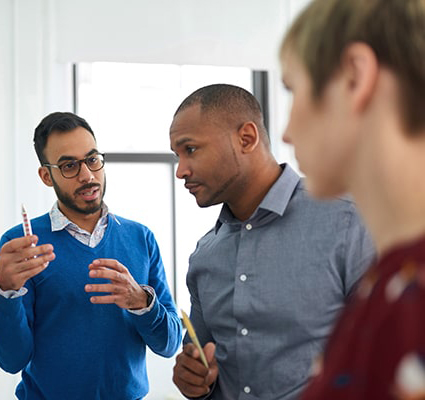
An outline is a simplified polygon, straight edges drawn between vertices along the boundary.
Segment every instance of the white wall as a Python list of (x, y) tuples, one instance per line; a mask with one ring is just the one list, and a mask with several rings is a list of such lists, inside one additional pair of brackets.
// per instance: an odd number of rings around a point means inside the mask
[(1, 57), (0, 78), (1, 85), (0, 98), (0, 171), (0, 180), (2, 191), (0, 198), (0, 231), (3, 232), (6, 228), (19, 222), (20, 203), (25, 203), (31, 216), (40, 214), (53, 199), (53, 194), (40, 184), (37, 173), (38, 163), (32, 145), (32, 139), (34, 128), (44, 114), (52, 110), (61, 109), (70, 109), (71, 105), (69, 65), (54, 62), (54, 30), (52, 24), (53, 1), (45, 0), (0, 0), (1, 31), (0, 40)]
[[(20, 203), (25, 203), (30, 216), (37, 216), (49, 209), (54, 198), (53, 192), (39, 182), (37, 174), (38, 163), (32, 145), (33, 130), (43, 116), (52, 111), (72, 109), (71, 63), (79, 61), (127, 61), (157, 63), (179, 63), (242, 66), (269, 70), (271, 78), (270, 87), (272, 96), (271, 123), (271, 135), (275, 155), (280, 161), (293, 160), (292, 151), (280, 143), (280, 134), (287, 117), (287, 100), (280, 89), (277, 50), (282, 35), (289, 21), (309, 0), (123, 0), (0, 0), (0, 233), (20, 221), (19, 213)], [(150, 396), (150, 400), (174, 398), (175, 392), (170, 378), (173, 360), (162, 361), (159, 357), (149, 357), (154, 390)], [(17, 378), (0, 372), (0, 399), (11, 400)], [(154, 371), (167, 371), (165, 380)]]
[(0, 61), (0, 99), (0, 188), (3, 188), (0, 198), (0, 229), (6, 226), (1, 223), (7, 219), (6, 214), (13, 210), (13, 205), (16, 201), (15, 194), (13, 190), (13, 175), (7, 172), (10, 168), (12, 161), (12, 155), (9, 150), (13, 147), (13, 131), (12, 118), (6, 117), (12, 114), (14, 98), (12, 96), (12, 92), (13, 82), (12, 78), (14, 65), (13, 66), (12, 19), (12, 0), (1, 2), (0, 15)]

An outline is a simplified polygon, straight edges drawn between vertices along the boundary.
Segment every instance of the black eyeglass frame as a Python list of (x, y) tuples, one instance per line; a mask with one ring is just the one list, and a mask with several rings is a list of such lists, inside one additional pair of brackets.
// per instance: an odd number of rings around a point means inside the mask
[[(89, 155), (83, 159), (77, 160), (67, 160), (60, 164), (55, 164), (43, 163), (42, 166), (51, 167), (59, 169), (60, 172), (63, 177), (67, 179), (71, 179), (74, 178), (79, 175), (79, 174), (81, 170), (81, 164), (84, 162), (89, 170), (93, 172), (99, 171), (100, 170), (104, 167), (105, 161), (105, 153), (100, 153), (96, 152)], [(68, 163), (71, 162), (78, 163), (78, 169), (75, 175), (71, 176), (65, 176), (63, 171), (61, 167), (67, 163)], [(88, 164), (88, 159), (92, 158), (94, 156), (101, 156), (101, 165), (98, 169), (94, 169)]]

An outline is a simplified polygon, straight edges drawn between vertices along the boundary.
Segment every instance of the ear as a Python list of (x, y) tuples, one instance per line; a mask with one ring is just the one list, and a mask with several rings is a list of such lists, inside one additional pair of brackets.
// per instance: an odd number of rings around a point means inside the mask
[(247, 121), (241, 126), (238, 131), (238, 139), (241, 146), (242, 153), (251, 153), (257, 146), (260, 140), (259, 135), (258, 129), (255, 123), (251, 121)]
[(44, 184), (50, 187), (54, 186), (51, 178), (51, 173), (48, 167), (42, 166), (44, 167), (39, 167), (38, 172), (39, 175)]
[(370, 46), (364, 43), (357, 42), (347, 46), (343, 53), (341, 62), (342, 72), (346, 78), (347, 86), (353, 106), (355, 111), (361, 112), (366, 108), (373, 96), (378, 78), (379, 68), (379, 64), (376, 55)]

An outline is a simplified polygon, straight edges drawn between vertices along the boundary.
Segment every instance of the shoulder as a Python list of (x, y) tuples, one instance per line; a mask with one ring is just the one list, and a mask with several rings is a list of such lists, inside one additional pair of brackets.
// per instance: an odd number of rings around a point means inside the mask
[(285, 212), (286, 214), (293, 213), (312, 222), (316, 221), (317, 222), (321, 221), (333, 224), (344, 221), (344, 225), (353, 223), (363, 225), (361, 218), (357, 210), (354, 200), (348, 195), (340, 196), (330, 199), (315, 199), (305, 187), (302, 181), (300, 181), (296, 188)]
[(144, 236), (142, 237), (148, 238), (155, 241), (153, 232), (145, 225), (137, 221), (128, 219), (114, 214), (110, 214), (108, 223), (112, 225), (112, 229), (117, 229), (120, 235), (126, 234), (130, 238), (134, 238)]
[(313, 207), (325, 209), (331, 209), (352, 212), (357, 213), (356, 207), (355, 203), (353, 199), (350, 195), (343, 195), (339, 196), (329, 199), (320, 199), (314, 198), (310, 191), (306, 188), (304, 183), (304, 179), (301, 179), (294, 192), (294, 198), (298, 199), (301, 201), (308, 203)]
[(220, 241), (220, 238), (217, 236), (215, 227), (213, 227), (207, 232), (197, 241), (196, 246), (191, 256), (197, 254), (201, 251), (202, 253), (202, 249), (209, 248), (214, 244), (215, 246), (217, 243), (217, 241)]
[(110, 214), (109, 217), (109, 221), (115, 222), (117, 225), (127, 229), (132, 229), (146, 231), (150, 231), (148, 227), (145, 225), (137, 221), (125, 218), (114, 214)]

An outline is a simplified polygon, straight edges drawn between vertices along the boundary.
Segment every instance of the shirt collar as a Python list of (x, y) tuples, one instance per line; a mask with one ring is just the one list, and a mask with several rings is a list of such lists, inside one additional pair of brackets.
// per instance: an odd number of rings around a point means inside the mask
[[(287, 164), (281, 164), (282, 173), (267, 193), (257, 208), (248, 220), (254, 220), (262, 210), (280, 215), (281, 217), (283, 215), (288, 205), (294, 191), (300, 181), (300, 176)], [(227, 204), (224, 204), (222, 208), (218, 219), (215, 226), (215, 233), (217, 233), (223, 223), (242, 223), (235, 218)]]
[[(79, 230), (81, 229), (74, 223), (67, 218), (60, 210), (58, 206), (58, 202), (56, 201), (50, 211), (49, 214), (51, 221), (51, 228), (53, 232), (62, 230), (68, 227), (73, 227)], [(109, 212), (109, 210), (105, 203), (102, 203), (101, 210), (101, 216), (97, 224), (97, 225), (102, 224), (106, 224), (108, 216), (110, 213), (115, 220), (116, 219), (114, 215)]]

